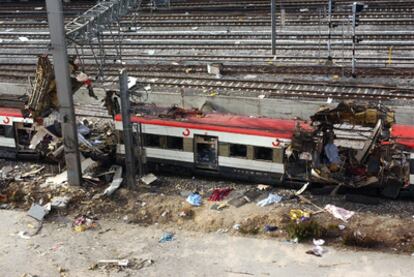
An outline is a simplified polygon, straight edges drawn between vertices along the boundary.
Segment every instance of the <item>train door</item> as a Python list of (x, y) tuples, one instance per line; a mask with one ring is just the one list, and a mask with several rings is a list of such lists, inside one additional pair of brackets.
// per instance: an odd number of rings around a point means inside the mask
[(194, 156), (195, 164), (196, 168), (208, 169), (213, 170), (218, 170), (218, 137), (207, 136), (195, 135), (194, 138), (195, 148), (194, 152), (195, 158)]

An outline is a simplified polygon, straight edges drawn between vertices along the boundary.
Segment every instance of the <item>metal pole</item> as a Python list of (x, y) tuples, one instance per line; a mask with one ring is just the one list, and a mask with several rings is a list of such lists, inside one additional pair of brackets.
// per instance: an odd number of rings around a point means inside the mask
[(355, 69), (356, 63), (355, 54), (356, 36), (355, 30), (356, 28), (356, 2), (354, 2), (352, 6), (352, 77), (356, 78)]
[(51, 51), (53, 55), (54, 68), (59, 104), (60, 106), (59, 110), (61, 117), (61, 122), (64, 144), (65, 159), (68, 175), (68, 182), (72, 185), (81, 185), (82, 180), (80, 158), (78, 146), (78, 137), (73, 102), (72, 91), (72, 87), (69, 70), (66, 44), (63, 12), (61, 0), (46, 0), (47, 7), (49, 28), (51, 43)]
[(126, 171), (127, 185), (131, 187), (135, 185), (135, 176), (136, 172), (135, 167), (135, 159), (134, 150), (132, 129), (130, 119), (130, 106), (128, 86), (128, 77), (126, 69), (121, 69), (119, 77), (120, 90), (121, 106), (121, 110), (123, 129), (123, 137), (125, 149), (125, 163)]
[(134, 125), (133, 125), (136, 136), (135, 135), (137, 145), (138, 145), (138, 168), (138, 175), (139, 177), (143, 176), (144, 172), (143, 165), (143, 159), (142, 161), (144, 151), (143, 147), (142, 132), (142, 127), (141, 123), (139, 123)]
[(276, 55), (276, 0), (271, 0), (271, 40), (272, 54), (273, 56)]
[(331, 33), (332, 21), (331, 23), (332, 15), (332, 0), (329, 0), (328, 5), (328, 40), (327, 44), (328, 50), (328, 61), (330, 61), (332, 60), (331, 51)]

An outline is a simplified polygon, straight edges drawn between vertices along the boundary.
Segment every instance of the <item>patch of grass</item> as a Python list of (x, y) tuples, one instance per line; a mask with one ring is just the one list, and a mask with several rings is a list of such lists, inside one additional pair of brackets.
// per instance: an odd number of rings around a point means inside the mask
[(299, 222), (295, 222), (293, 221), (287, 224), (286, 229), (285, 229), (290, 239), (294, 239), (297, 238), (299, 242), (315, 238), (322, 238), (326, 233), (326, 229), (323, 227), (317, 222), (313, 220), (309, 220), (307, 221)]

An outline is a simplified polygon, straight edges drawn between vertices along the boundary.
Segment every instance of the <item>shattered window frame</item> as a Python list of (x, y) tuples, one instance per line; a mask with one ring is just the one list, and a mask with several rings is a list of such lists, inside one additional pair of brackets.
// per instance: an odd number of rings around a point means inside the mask
[[(247, 154), (248, 150), (247, 149), (247, 145), (239, 144), (229, 144), (229, 157), (242, 158), (247, 158)], [(239, 152), (244, 152), (244, 155), (239, 155), (239, 153), (234, 153), (240, 151), (234, 151), (236, 147), (239, 148), (243, 148), (245, 149)]]
[[(273, 160), (273, 149), (271, 148), (266, 147), (254, 146), (253, 154), (253, 158), (254, 160), (258, 160), (272, 162)], [(263, 153), (268, 151), (268, 153), (266, 153), (266, 157), (267, 155), (269, 156), (265, 158), (261, 157), (258, 157), (258, 152), (259, 154), (262, 150), (263, 152)]]
[[(161, 140), (161, 136), (160, 135), (152, 134), (144, 134), (144, 145), (145, 147), (149, 147), (162, 148)], [(154, 141), (155, 138), (158, 142), (159, 143), (149, 143)]]
[[(166, 138), (166, 149), (177, 150), (183, 151), (184, 149), (184, 140), (182, 137), (168, 136)], [(177, 145), (178, 140), (179, 141), (178, 146), (179, 144), (179, 147), (175, 147), (175, 145)]]

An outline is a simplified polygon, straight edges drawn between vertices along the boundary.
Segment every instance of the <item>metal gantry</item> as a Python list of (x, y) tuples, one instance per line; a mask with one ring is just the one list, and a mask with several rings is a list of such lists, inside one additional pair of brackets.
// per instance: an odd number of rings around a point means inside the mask
[(100, 2), (76, 18), (65, 25), (66, 36), (69, 40), (78, 42), (80, 44), (88, 42), (91, 38), (95, 38), (99, 33), (103, 31), (106, 26), (118, 21), (121, 17), (127, 14), (131, 10), (136, 8), (140, 4), (141, 0), (108, 0)]

